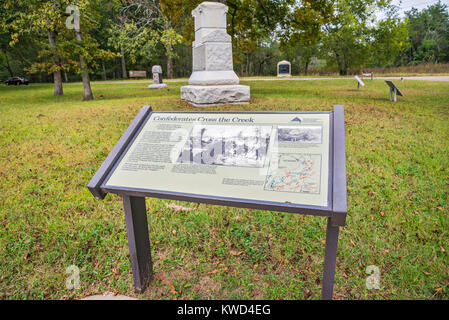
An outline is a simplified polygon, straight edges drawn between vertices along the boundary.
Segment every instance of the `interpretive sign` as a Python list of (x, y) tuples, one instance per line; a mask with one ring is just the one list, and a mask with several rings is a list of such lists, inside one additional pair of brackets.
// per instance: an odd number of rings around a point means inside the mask
[(390, 89), (390, 101), (394, 100), (396, 103), (397, 99), (397, 95), (403, 96), (403, 94), (396, 86), (393, 82), (389, 80), (385, 80)]
[(94, 196), (101, 199), (109, 192), (123, 195), (132, 264), (136, 290), (144, 290), (151, 279), (152, 272), (144, 197), (148, 196), (162, 198), (250, 208), (317, 215), (329, 217), (328, 225), (325, 266), (323, 282), (323, 298), (330, 299), (332, 294), (339, 226), (344, 226), (346, 217), (346, 178), (343, 106), (335, 106), (333, 111), (307, 112), (187, 112), (152, 111), (150, 107), (143, 108), (87, 186)]
[(291, 76), (291, 63), (288, 61), (284, 60), (277, 63), (277, 76), (280, 77), (287, 76)]
[(360, 86), (364, 86), (365, 85), (363, 81), (356, 75), (355, 78), (357, 81), (357, 90), (360, 90)]
[(289, 74), (290, 72), (290, 65), (288, 64), (283, 64), (279, 65), (279, 73), (284, 74)]
[(146, 71), (129, 71), (129, 77), (132, 78), (140, 78), (138, 77), (146, 78)]
[(153, 112), (150, 117), (105, 184), (105, 188), (110, 189), (161, 190), (169, 192), (181, 192), (218, 197), (243, 198), (250, 200), (261, 200), (285, 203), (314, 205), (324, 207), (328, 205), (329, 149), (330, 113), (302, 114), (301, 121), (291, 121), (297, 117), (295, 113), (277, 114), (201, 113), (173, 113)]

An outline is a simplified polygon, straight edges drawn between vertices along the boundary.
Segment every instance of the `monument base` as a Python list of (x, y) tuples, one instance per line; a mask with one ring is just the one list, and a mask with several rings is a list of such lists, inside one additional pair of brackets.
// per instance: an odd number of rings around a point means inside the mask
[(162, 89), (167, 87), (168, 86), (164, 83), (160, 84), (152, 84), (148, 86), (148, 89)]
[(227, 104), (247, 104), (250, 99), (250, 87), (243, 85), (226, 85), (206, 86), (189, 85), (181, 87), (181, 99), (185, 100), (191, 104), (198, 107), (202, 107)]

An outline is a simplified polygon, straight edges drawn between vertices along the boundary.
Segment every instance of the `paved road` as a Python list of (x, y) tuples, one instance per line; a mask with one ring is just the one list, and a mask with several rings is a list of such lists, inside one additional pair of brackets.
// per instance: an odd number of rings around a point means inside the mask
[[(268, 81), (279, 80), (279, 81), (286, 80), (335, 80), (350, 79), (354, 79), (351, 77), (293, 77), (289, 78), (285, 77), (279, 78), (241, 78), (242, 81), (264, 81), (264, 80)], [(407, 76), (401, 77), (374, 77), (374, 79), (385, 79), (383, 80), (396, 79), (413, 80), (432, 81), (436, 81), (449, 82), (449, 76)], [(371, 79), (369, 78), (363, 78), (366, 79)]]
[[(306, 80), (331, 80), (354, 79), (351, 77), (289, 77), (291, 78), (286, 77), (276, 78), (278, 77), (270, 78), (244, 78), (240, 78), (241, 81), (274, 81), (299, 80), (297, 81)], [(432, 81), (449, 82), (449, 76), (407, 76), (401, 77), (374, 77), (374, 79), (382, 79), (386, 80), (390, 79), (394, 80), (403, 78), (405, 80), (411, 80)], [(109, 82), (97, 81), (97, 83), (102, 84), (116, 84), (139, 83), (152, 83), (152, 80), (140, 80), (134, 81), (119, 81)], [(187, 82), (187, 79), (168, 79), (163, 81), (169, 83), (183, 82)], [(368, 77), (364, 79), (369, 79)]]

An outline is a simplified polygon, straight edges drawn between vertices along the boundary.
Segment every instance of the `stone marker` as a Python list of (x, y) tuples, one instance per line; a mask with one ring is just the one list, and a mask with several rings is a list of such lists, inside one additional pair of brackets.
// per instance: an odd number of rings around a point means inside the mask
[(215, 2), (204, 2), (191, 12), (195, 20), (195, 40), (192, 44), (193, 52), (193, 71), (189, 79), (189, 85), (181, 87), (181, 98), (193, 105), (198, 107), (225, 104), (245, 104), (249, 102), (250, 96), (250, 86), (239, 85), (239, 79), (233, 69), (231, 36), (227, 34), (226, 27), (226, 16), (228, 9), (226, 5)]
[(154, 65), (152, 68), (153, 80), (153, 84), (149, 85), (148, 88), (151, 89), (160, 89), (165, 88), (168, 86), (166, 84), (162, 82), (162, 67), (159, 65)]
[(280, 77), (286, 77), (291, 76), (291, 63), (288, 61), (284, 60), (277, 63), (277, 76)]

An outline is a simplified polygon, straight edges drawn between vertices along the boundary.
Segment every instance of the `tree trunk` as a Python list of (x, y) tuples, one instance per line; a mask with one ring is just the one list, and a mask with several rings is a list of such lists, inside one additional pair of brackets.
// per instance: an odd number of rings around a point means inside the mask
[(125, 79), (127, 79), (127, 75), (126, 66), (125, 56), (123, 46), (120, 47), (121, 53), (121, 61), (122, 73), (122, 77)]
[(171, 55), (167, 55), (167, 78), (173, 78), (173, 59)]
[[(53, 72), (54, 88), (54, 96), (62, 96), (63, 94), (62, 78), (61, 74), (61, 70), (58, 68), (59, 69)], [(56, 35), (54, 31), (49, 30), (48, 33), (49, 44), (52, 51), (52, 58), (54, 65), (58, 65), (57, 64), (60, 59), (56, 52)]]
[[(83, 100), (92, 100), (93, 98), (92, 90), (91, 90), (87, 64), (85, 59), (81, 54), (80, 56), (80, 66), (82, 75), (83, 89)], [(82, 42), (82, 38), (81, 31), (75, 29), (76, 39), (80, 42)]]
[(340, 76), (341, 75), (345, 75), (347, 74), (347, 70), (345, 68), (344, 63), (345, 62), (341, 61), (341, 57), (337, 50), (334, 50), (334, 51), (336, 58), (339, 71)]
[(102, 78), (104, 81), (108, 79), (107, 78), (105, 66), (104, 61), (102, 61), (102, 70), (103, 68)]
[(11, 68), (9, 60), (7, 54), (6, 50), (4, 53), (6, 64), (6, 68), (8, 71), (10, 75), (11, 78), (12, 76), (13, 78), (14, 74)]
[(310, 59), (307, 59), (305, 63), (305, 65), (304, 72), (306, 76), (308, 73), (308, 69), (310, 61)]

